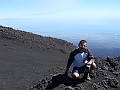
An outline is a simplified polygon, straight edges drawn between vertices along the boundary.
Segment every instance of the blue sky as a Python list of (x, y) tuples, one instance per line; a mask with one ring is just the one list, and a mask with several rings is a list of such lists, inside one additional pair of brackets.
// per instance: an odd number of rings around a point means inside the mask
[(65, 18), (69, 18), (73, 17), (74, 19), (77, 18), (86, 18), (90, 19), (90, 17), (93, 18), (112, 18), (120, 18), (120, 1), (118, 0), (1, 0), (0, 7), (1, 13), (2, 11), (0, 18), (47, 18), (45, 19), (50, 18), (56, 19)]
[(109, 41), (109, 37), (107, 36), (106, 38), (106, 35), (111, 35), (111, 32), (113, 36), (117, 34), (118, 34), (116, 39), (116, 37), (113, 38), (117, 41), (120, 39), (119, 35), (120, 31), (120, 0), (0, 0), (0, 13), (1, 11), (0, 18), (0, 25), (14, 27), (12, 28), (28, 31), (39, 34), (61, 38), (68, 38), (72, 37), (73, 40), (78, 40), (78, 38), (88, 39), (93, 40), (93, 39), (98, 40), (104, 40), (107, 38), (108, 42)]

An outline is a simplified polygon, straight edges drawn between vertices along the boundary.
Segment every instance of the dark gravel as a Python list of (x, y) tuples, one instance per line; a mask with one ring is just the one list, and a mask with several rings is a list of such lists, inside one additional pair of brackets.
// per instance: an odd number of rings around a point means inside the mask
[(64, 40), (59, 39), (50, 37), (46, 37), (39, 35), (37, 35), (32, 33), (14, 29), (9, 27), (0, 26), (0, 65), (0, 90), (52, 90), (103, 90), (120, 90), (120, 57), (111, 57), (107, 58), (96, 57), (96, 59), (97, 69), (90, 73), (90, 75), (92, 79), (91, 81), (87, 81), (83, 78), (77, 79), (72, 79), (70, 75), (71, 71), (69, 72), (69, 76), (65, 76), (64, 74), (65, 68), (69, 54), (72, 50), (76, 48), (74, 45)]

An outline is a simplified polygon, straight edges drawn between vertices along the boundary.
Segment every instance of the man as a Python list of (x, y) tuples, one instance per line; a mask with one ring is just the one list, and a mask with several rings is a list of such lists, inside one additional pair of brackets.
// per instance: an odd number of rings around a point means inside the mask
[(68, 75), (68, 71), (71, 65), (73, 68), (72, 75), (71, 73), (72, 78), (76, 78), (80, 77), (80, 74), (83, 73), (84, 73), (84, 75), (85, 79), (90, 80), (91, 80), (90, 75), (89, 77), (89, 72), (95, 69), (96, 68), (96, 64), (94, 62), (95, 59), (94, 58), (90, 51), (88, 50), (87, 45), (87, 41), (85, 40), (81, 40), (78, 45), (78, 47), (80, 48), (76, 49), (70, 53), (70, 54), (66, 68), (65, 75)]

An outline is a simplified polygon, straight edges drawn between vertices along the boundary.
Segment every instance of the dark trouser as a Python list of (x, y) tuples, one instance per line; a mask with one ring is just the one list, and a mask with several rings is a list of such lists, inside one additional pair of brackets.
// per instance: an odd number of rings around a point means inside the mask
[(72, 73), (76, 73), (75, 72), (79, 74), (84, 73), (85, 69), (85, 65), (81, 67), (74, 67)]

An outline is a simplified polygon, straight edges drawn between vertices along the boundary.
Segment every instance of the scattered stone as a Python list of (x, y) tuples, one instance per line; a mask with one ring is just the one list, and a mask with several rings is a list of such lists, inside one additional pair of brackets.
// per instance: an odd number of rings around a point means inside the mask
[(70, 86), (69, 86), (64, 89), (66, 90), (76, 90), (76, 89)]
[(118, 76), (120, 73), (120, 72), (113, 72), (114, 75)]
[(115, 88), (117, 88), (119, 84), (119, 81), (115, 78), (108, 78), (108, 80), (107, 81), (109, 86)]

